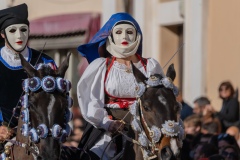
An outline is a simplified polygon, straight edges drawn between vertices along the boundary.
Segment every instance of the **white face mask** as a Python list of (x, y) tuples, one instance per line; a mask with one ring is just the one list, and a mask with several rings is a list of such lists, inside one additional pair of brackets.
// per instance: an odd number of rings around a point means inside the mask
[(133, 25), (127, 24), (118, 24), (120, 25), (116, 25), (112, 30), (113, 39), (116, 46), (122, 47), (125, 48), (129, 47), (130, 45), (136, 41), (136, 30)]
[(29, 27), (25, 24), (14, 24), (9, 26), (5, 29), (6, 37), (8, 43), (11, 48), (17, 52), (20, 52), (26, 48), (24, 47), (26, 47), (29, 35)]
[(142, 35), (138, 34), (136, 39), (137, 40), (127, 46), (115, 45), (117, 44), (113, 43), (111, 36), (108, 36), (108, 38), (106, 44), (106, 48), (109, 53), (118, 58), (126, 58), (133, 55), (137, 52), (139, 45), (141, 41), (141, 36)]

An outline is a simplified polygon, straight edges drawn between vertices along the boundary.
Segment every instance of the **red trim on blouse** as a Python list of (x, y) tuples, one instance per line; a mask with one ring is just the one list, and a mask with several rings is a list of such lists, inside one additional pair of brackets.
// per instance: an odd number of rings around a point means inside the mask
[[(114, 99), (106, 104), (118, 104), (120, 108), (127, 108), (132, 104), (135, 99), (136, 101), (136, 98), (124, 98), (116, 97), (108, 93), (105, 86), (104, 87), (105, 94), (107, 94), (110, 100), (111, 98)], [(104, 86), (109, 72), (113, 64), (116, 59), (116, 57), (112, 57), (112, 59), (110, 60), (112, 60), (110, 64), (108, 64), (110, 59), (111, 58), (106, 58), (106, 64), (107, 68), (104, 81)], [(140, 55), (136, 54), (138, 59), (139, 59), (145, 70), (146, 72), (146, 65), (143, 60), (143, 59)], [(147, 64), (147, 60), (146, 58), (146, 62)]]

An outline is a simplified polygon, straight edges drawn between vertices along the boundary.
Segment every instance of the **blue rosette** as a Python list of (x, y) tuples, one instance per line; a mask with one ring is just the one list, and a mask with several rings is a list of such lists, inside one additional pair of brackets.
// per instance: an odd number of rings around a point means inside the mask
[(56, 80), (57, 86), (57, 90), (62, 93), (66, 91), (67, 83), (63, 78), (59, 77), (57, 77)]
[(59, 139), (59, 142), (63, 143), (66, 142), (68, 135), (67, 137), (67, 133), (66, 130), (62, 130), (62, 133)]
[(45, 139), (48, 135), (48, 129), (46, 125), (44, 124), (40, 124), (37, 128), (37, 132), (39, 136), (41, 139)]
[(35, 128), (32, 128), (31, 130), (30, 128), (29, 135), (32, 142), (36, 143), (40, 140), (39, 139), (37, 132)]
[(69, 124), (67, 124), (65, 130), (67, 134), (67, 138), (68, 137), (71, 135), (72, 131), (72, 129)]
[(29, 87), (30, 91), (35, 92), (41, 87), (41, 82), (40, 78), (36, 77), (32, 77), (34, 78), (30, 78), (29, 81)]
[(59, 138), (61, 134), (62, 128), (60, 125), (56, 124), (54, 124), (52, 128), (52, 136), (55, 138)]
[(69, 92), (71, 89), (71, 82), (69, 80), (65, 80), (66, 84), (66, 92)]
[(66, 122), (70, 122), (73, 118), (73, 113), (68, 109), (66, 109), (65, 116)]
[(73, 99), (69, 96), (67, 96), (67, 98), (68, 106), (66, 107), (71, 108), (73, 104)]
[(6, 153), (4, 151), (0, 156), (0, 160), (6, 160)]
[(56, 89), (56, 85), (55, 78), (51, 76), (47, 76), (43, 78), (42, 81), (42, 89), (46, 92), (52, 92)]

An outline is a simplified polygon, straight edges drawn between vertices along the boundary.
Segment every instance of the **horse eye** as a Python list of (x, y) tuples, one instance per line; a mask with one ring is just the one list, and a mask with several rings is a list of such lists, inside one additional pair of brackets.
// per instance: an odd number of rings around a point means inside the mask
[(150, 105), (151, 107), (151, 101), (150, 100), (146, 100), (145, 102), (144, 100), (143, 107), (145, 110), (146, 111), (151, 111)]
[(151, 109), (147, 106), (144, 105), (143, 107), (145, 110), (146, 111), (150, 111)]

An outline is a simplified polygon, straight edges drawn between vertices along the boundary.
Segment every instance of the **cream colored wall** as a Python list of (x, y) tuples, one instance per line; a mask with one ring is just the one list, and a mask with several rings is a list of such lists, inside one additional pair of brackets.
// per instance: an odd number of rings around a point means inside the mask
[(208, 41), (207, 54), (207, 94), (210, 98), (215, 108), (220, 109), (221, 101), (218, 97), (218, 86), (222, 81), (229, 80), (233, 83), (234, 87), (240, 87), (240, 71), (239, 73), (240, 67), (240, 19), (239, 21), (240, 13), (240, 0), (222, 0), (218, 1), (213, 0), (209, 2), (208, 28), (208, 36), (206, 40)]
[(1, 0), (0, 3), (0, 10), (3, 9), (5, 9), (7, 6), (7, 1), (3, 0)]
[(180, 73), (179, 62), (179, 54), (176, 54), (174, 58), (166, 65), (167, 61), (168, 62), (176, 51), (176, 47), (177, 49), (179, 46), (179, 42), (178, 27), (176, 26), (173, 26), (169, 27), (160, 27), (160, 32), (161, 39), (160, 46), (162, 46), (160, 49), (160, 63), (162, 67), (167, 66), (164, 68), (163, 69), (166, 74), (168, 66), (173, 63), (176, 71), (176, 78), (174, 81), (174, 82), (176, 86), (180, 86), (180, 82), (179, 78), (181, 77)]
[(101, 13), (102, 11), (102, 0), (15, 0), (14, 3), (14, 5), (25, 3), (28, 5), (29, 15), (29, 20), (30, 20), (51, 15), (55, 15), (71, 13), (88, 12), (97, 13)]

